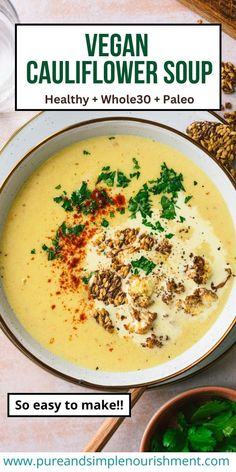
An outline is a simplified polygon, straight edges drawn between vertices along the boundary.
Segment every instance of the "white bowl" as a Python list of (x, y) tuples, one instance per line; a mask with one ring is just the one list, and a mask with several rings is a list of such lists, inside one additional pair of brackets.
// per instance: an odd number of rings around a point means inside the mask
[[(203, 364), (210, 355), (221, 346), (232, 332), (235, 322), (235, 306), (236, 284), (234, 283), (233, 288), (223, 310), (215, 322), (205, 335), (190, 348), (172, 360), (152, 368), (136, 371), (115, 373), (102, 371), (96, 371), (80, 367), (56, 356), (44, 348), (27, 333), (12, 310), (4, 293), (3, 286), (0, 286), (0, 300), (1, 326), (10, 339), (27, 355), (33, 360), (52, 373), (62, 376), (64, 379), (99, 388), (120, 388), (130, 386), (144, 385), (151, 386), (170, 379), (179, 378), (194, 369), (198, 364)], [(40, 165), (59, 150), (73, 143), (96, 136), (122, 134), (144, 136), (162, 142), (178, 150), (199, 166), (215, 183), (227, 204), (236, 232), (236, 206), (232, 205), (235, 200), (235, 185), (229, 174), (219, 165), (217, 161), (190, 139), (181, 133), (158, 123), (140, 119), (130, 118), (103, 118), (78, 123), (58, 132), (40, 143), (19, 161), (5, 181), (1, 189), (0, 198), (0, 231), (1, 231), (11, 204), (22, 185), (35, 170)]]

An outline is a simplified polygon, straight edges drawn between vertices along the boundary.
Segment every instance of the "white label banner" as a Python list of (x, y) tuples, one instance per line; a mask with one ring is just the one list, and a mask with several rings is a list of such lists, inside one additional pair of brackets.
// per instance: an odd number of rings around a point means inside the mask
[(139, 24), (113, 25), (92, 24), (88, 25), (66, 24), (43, 25), (19, 24), (16, 28), (16, 110), (64, 109), (99, 110), (145, 110), (220, 109), (220, 25), (199, 24), (189, 25), (176, 24), (148, 25)]

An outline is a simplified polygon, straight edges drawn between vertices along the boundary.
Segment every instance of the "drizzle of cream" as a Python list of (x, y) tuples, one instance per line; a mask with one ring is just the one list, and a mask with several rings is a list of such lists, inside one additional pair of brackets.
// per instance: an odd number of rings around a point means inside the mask
[[(166, 232), (156, 232), (152, 234), (159, 242), (165, 238), (165, 233), (173, 233), (174, 237), (169, 240), (172, 245), (171, 255), (164, 259), (154, 248), (149, 251), (139, 250), (135, 252), (124, 251), (122, 255), (124, 263), (128, 263), (143, 256), (155, 262), (156, 266), (148, 278), (160, 278), (159, 288), (153, 295), (153, 302), (148, 310), (157, 313), (157, 318), (154, 323), (152, 331), (147, 334), (140, 335), (127, 331), (124, 326), (132, 322), (131, 312), (132, 300), (128, 292), (130, 274), (121, 284), (128, 297), (128, 303), (119, 307), (107, 306), (111, 318), (118, 331), (119, 335), (132, 337), (135, 342), (139, 344), (143, 343), (148, 335), (153, 333), (157, 336), (168, 336), (172, 342), (176, 340), (188, 323), (190, 325), (194, 317), (177, 309), (175, 302), (179, 299), (183, 299), (194, 292), (198, 287), (194, 281), (187, 278), (185, 271), (186, 265), (191, 263), (190, 254), (203, 256), (211, 265), (212, 275), (204, 286), (210, 289), (212, 280), (216, 284), (225, 278), (226, 253), (219, 238), (215, 235), (214, 228), (210, 222), (201, 217), (197, 207), (184, 203), (185, 193), (180, 193), (177, 204), (177, 217), (174, 221), (161, 218), (161, 211), (157, 205), (154, 209), (151, 222), (160, 221)], [(88, 247), (85, 268), (90, 272), (109, 268), (111, 260), (106, 254), (106, 250), (101, 254), (97, 254), (97, 247), (91, 241)], [(151, 229), (142, 224), (142, 217), (138, 213), (135, 219), (127, 219), (123, 225), (107, 228), (104, 232), (107, 238), (113, 239), (116, 231), (128, 228), (140, 228), (139, 234), (152, 232)], [(185, 293), (177, 294), (174, 303), (167, 305), (160, 298), (164, 290), (166, 281), (173, 278), (178, 282), (184, 283)], [(217, 306), (218, 300), (197, 316), (204, 321)], [(104, 302), (95, 300), (95, 308), (104, 308)], [(185, 218), (184, 222), (180, 223), (180, 216)], [(146, 276), (140, 271), (140, 277)], [(219, 298), (224, 289), (218, 293)], [(120, 318), (125, 316), (124, 321)]]

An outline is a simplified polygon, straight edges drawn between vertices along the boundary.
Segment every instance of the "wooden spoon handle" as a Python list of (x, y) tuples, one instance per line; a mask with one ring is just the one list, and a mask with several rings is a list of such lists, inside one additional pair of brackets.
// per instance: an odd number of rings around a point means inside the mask
[[(126, 417), (115, 417), (106, 419), (97, 431), (95, 435), (84, 448), (82, 452), (100, 452), (113, 435), (114, 433)], [(138, 387), (129, 390), (129, 393), (131, 393), (131, 408), (133, 407), (143, 393), (146, 387)]]

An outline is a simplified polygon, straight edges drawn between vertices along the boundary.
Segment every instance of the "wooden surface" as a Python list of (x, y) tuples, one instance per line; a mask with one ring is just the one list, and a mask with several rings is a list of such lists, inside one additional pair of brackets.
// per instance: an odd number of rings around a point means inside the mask
[[(92, 438), (83, 450), (83, 452), (100, 452), (111, 438), (121, 424), (125, 418), (123, 417), (115, 417), (113, 418), (109, 418), (105, 420)], [(129, 393), (131, 394), (131, 410), (135, 404), (139, 399), (145, 391), (145, 387), (139, 387), (130, 389)]]
[(189, 8), (193, 11), (199, 13), (203, 18), (212, 23), (221, 23), (223, 30), (228, 34), (234, 38), (236, 38), (236, 19), (233, 20), (224, 16), (220, 11), (212, 7), (204, 1), (200, 0), (189, 1), (191, 0), (178, 0), (183, 4)]

